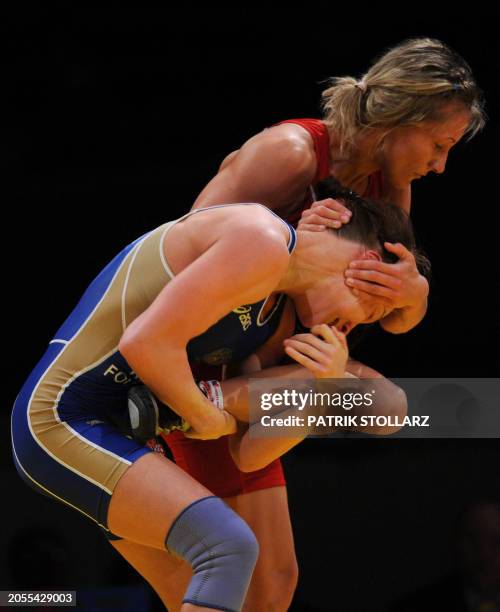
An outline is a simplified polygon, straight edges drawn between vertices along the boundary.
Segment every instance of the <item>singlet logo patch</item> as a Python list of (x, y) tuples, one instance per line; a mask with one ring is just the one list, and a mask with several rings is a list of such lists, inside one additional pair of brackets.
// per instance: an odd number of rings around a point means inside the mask
[(237, 314), (242, 327), (245, 332), (249, 329), (252, 324), (251, 311), (251, 306), (241, 306), (231, 311), (236, 314)]

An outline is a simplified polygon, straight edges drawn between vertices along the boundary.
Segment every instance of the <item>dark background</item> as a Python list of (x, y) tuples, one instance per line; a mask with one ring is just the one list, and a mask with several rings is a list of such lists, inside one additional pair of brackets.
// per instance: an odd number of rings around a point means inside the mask
[[(8, 169), (4, 185), (11, 190), (4, 204), (4, 299), (9, 309), (7, 324), (9, 353), (7, 402), (1, 417), (2, 430), (8, 432), (10, 404), (48, 342), (92, 278), (118, 250), (144, 232), (185, 212), (225, 156), (259, 130), (285, 118), (319, 116), (319, 98), (327, 76), (360, 75), (376, 55), (407, 37), (428, 36), (442, 39), (465, 56), (486, 96), (489, 121), (484, 132), (469, 143), (461, 143), (452, 150), (445, 174), (414, 183), (412, 216), (421, 242), (434, 264), (429, 314), (418, 328), (400, 337), (374, 331), (355, 354), (391, 377), (498, 377), (498, 204), (496, 163), (499, 47), (491, 13), (417, 17), (360, 11), (342, 14), (330, 5), (314, 4), (275, 12), (244, 6), (208, 12), (187, 3), (176, 14), (147, 8), (68, 9), (64, 7), (25, 11), (4, 21), (7, 64), (3, 71)], [(498, 440), (394, 440), (340, 439), (307, 441), (284, 458), (301, 575), (294, 610), (381, 610), (400, 594), (445, 574), (452, 565), (451, 527), (464, 502), (498, 492)], [(80, 516), (28, 490), (12, 468), (7, 436), (1, 450), (1, 473), (6, 497), (0, 563), (0, 588), (33, 586), (41, 566), (67, 578), (64, 584), (80, 590), (137, 582), (95, 528)], [(18, 579), (14, 566), (20, 556), (24, 574)]]

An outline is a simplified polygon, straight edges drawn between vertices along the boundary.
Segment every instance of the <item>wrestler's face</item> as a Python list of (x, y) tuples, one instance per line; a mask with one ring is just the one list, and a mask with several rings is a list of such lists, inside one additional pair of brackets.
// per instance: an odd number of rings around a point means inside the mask
[(455, 105), (449, 105), (441, 110), (446, 119), (440, 122), (424, 121), (417, 126), (396, 128), (390, 131), (383, 139), (376, 152), (376, 159), (379, 164), (385, 178), (392, 187), (402, 189), (407, 188), (411, 182), (431, 172), (444, 173), (448, 156), (451, 149), (462, 137), (470, 122), (470, 115), (469, 111)]
[(326, 323), (334, 326), (340, 331), (347, 334), (358, 324), (370, 323), (381, 319), (389, 313), (390, 309), (374, 297), (360, 293), (356, 296), (352, 289), (345, 284), (345, 280), (342, 275), (335, 275), (293, 299), (297, 315), (303, 325), (309, 328), (317, 324)]
[(335, 261), (332, 256), (332, 265), (331, 270), (309, 288), (297, 295), (292, 296), (297, 315), (303, 325), (310, 328), (315, 325), (324, 323), (334, 325), (341, 331), (347, 334), (358, 324), (374, 322), (386, 316), (391, 310), (387, 305), (375, 297), (363, 292), (356, 293), (346, 283), (344, 273), (353, 259), (371, 259), (380, 260), (380, 254), (345, 240), (336, 240)]

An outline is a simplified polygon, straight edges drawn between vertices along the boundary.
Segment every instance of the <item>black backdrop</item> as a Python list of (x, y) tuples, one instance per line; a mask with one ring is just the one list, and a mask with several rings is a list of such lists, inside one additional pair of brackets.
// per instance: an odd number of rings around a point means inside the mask
[[(8, 386), (6, 405), (1, 417), (3, 431), (9, 431), (9, 408), (22, 382), (90, 280), (119, 249), (145, 231), (188, 210), (197, 193), (216, 170), (221, 160), (252, 134), (283, 118), (318, 116), (322, 81), (332, 75), (360, 75), (373, 57), (404, 38), (422, 35), (441, 38), (466, 57), (486, 95), (490, 119), (484, 132), (469, 143), (460, 143), (451, 153), (445, 175), (432, 175), (414, 184), (412, 213), (419, 238), (434, 264), (429, 315), (418, 328), (400, 337), (375, 331), (356, 354), (389, 376), (462, 377), (498, 376), (498, 264), (498, 207), (495, 139), (498, 135), (498, 46), (490, 15), (467, 14), (433, 18), (356, 12), (341, 14), (331, 6), (318, 4), (275, 12), (247, 7), (203, 12), (188, 3), (180, 13), (140, 8), (70, 9), (56, 7), (15, 15), (4, 23), (8, 62), (3, 72), (8, 170), (4, 185), (12, 187), (4, 205), (4, 302), (7, 306)], [(285, 459), (297, 547), (302, 573), (294, 610), (354, 610), (379, 609), (402, 592), (443, 574), (450, 565), (449, 528), (462, 502), (497, 490), (499, 457), (497, 440), (350, 440), (306, 441)], [(82, 518), (30, 492), (14, 474), (7, 437), (1, 453), (2, 476), (6, 484), (8, 528), (2, 530), (1, 587), (15, 586), (9, 542), (29, 526), (50, 526), (64, 535), (76, 567), (70, 580), (76, 589), (130, 581), (111, 550)], [(25, 586), (33, 584), (27, 566)]]

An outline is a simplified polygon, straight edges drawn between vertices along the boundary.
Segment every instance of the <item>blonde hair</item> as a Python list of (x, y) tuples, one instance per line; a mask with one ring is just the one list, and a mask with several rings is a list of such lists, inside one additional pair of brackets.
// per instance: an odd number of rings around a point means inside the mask
[(325, 124), (335, 132), (339, 139), (341, 151), (351, 147), (356, 133), (365, 129), (375, 128), (390, 129), (396, 127), (415, 125), (425, 120), (439, 121), (444, 119), (443, 107), (453, 102), (469, 110), (471, 117), (467, 130), (468, 140), (483, 128), (486, 121), (483, 95), (475, 81), (470, 67), (460, 55), (439, 40), (427, 38), (417, 38), (405, 41), (394, 47), (378, 58), (368, 71), (359, 81), (352, 77), (335, 77), (330, 80), (330, 87), (322, 93), (322, 106)]

